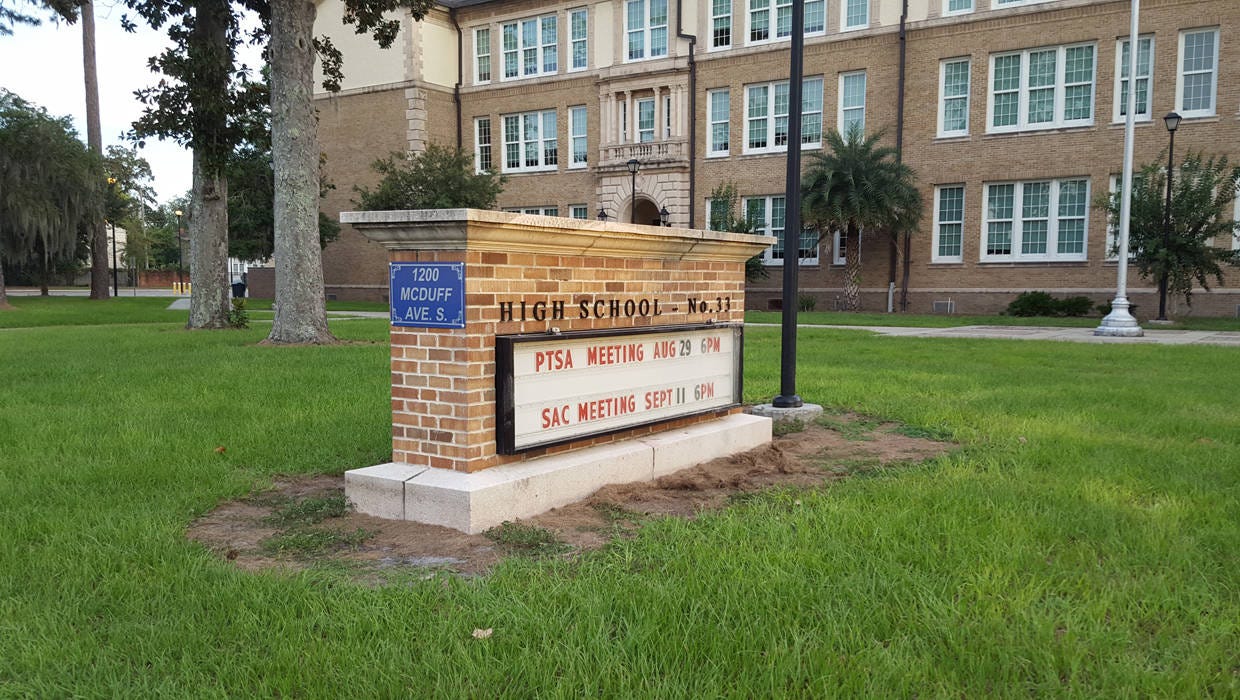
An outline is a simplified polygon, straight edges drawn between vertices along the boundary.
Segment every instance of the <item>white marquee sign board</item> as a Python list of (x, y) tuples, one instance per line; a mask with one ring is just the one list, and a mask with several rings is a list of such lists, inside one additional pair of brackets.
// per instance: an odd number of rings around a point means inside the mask
[(734, 406), (740, 404), (742, 331), (740, 326), (714, 325), (667, 327), (525, 336), (501, 336), (497, 338), (497, 447), (506, 454), (642, 425)]

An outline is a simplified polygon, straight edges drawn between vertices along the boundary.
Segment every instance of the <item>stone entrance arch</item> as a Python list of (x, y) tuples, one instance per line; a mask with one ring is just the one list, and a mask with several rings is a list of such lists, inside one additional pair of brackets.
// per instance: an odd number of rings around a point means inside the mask
[(626, 223), (631, 222), (644, 225), (661, 225), (659, 213), (660, 209), (656, 202), (639, 194), (635, 202), (631, 203), (620, 220)]

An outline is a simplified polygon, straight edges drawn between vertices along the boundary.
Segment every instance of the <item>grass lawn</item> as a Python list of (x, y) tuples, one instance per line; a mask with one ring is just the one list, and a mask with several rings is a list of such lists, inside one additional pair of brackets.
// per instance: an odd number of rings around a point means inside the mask
[[(332, 331), (357, 343), (319, 348), (257, 347), (266, 331), (189, 332), (166, 325), (27, 329), (0, 333), (0, 647), (0, 697), (243, 697), (608, 696), (612, 697), (931, 696), (1235, 697), (1240, 686), (1240, 415), (1234, 398), (1240, 370), (1235, 349), (873, 337), (862, 332), (804, 329), (798, 391), (809, 400), (892, 418), (956, 437), (963, 449), (923, 466), (886, 469), (810, 492), (776, 491), (692, 520), (657, 520), (637, 536), (573, 561), (514, 559), (485, 579), (412, 575), (394, 585), (365, 588), (330, 567), (299, 574), (246, 574), (183, 537), (191, 519), (284, 473), (333, 472), (389, 458), (386, 324), (381, 320), (335, 322)], [(763, 401), (777, 390), (778, 338), (775, 328), (748, 331), (746, 396)], [(488, 639), (472, 638), (474, 628), (493, 628)]]
[(0, 312), (0, 328), (22, 328), (69, 325), (140, 324), (155, 323), (177, 323), (184, 325), (188, 318), (188, 310), (171, 311), (167, 309), (174, 297), (121, 297), (98, 301), (82, 297), (56, 296), (9, 296), (8, 300), (15, 310)]
[[(1026, 317), (991, 315), (934, 315), (867, 313), (821, 312), (814, 311), (798, 313), (798, 323), (812, 325), (877, 326), (942, 328), (977, 325), (1060, 327), (1097, 327), (1102, 319), (1095, 317)], [(1173, 323), (1166, 325), (1152, 325), (1144, 317), (1139, 322), (1148, 329), (1198, 330), (1221, 331), (1240, 331), (1240, 319), (1230, 318), (1191, 318), (1175, 319)], [(782, 319), (781, 312), (747, 311), (745, 317), (747, 322), (779, 324)]]

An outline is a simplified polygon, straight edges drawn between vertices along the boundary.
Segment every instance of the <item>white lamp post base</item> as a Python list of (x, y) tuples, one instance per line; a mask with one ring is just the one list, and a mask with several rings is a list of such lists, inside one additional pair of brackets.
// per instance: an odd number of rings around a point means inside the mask
[(1129, 311), (1130, 305), (1127, 299), (1122, 297), (1117, 297), (1112, 303), (1112, 311), (1102, 319), (1101, 324), (1094, 331), (1094, 336), (1125, 337), (1142, 337), (1145, 333), (1136, 320)]

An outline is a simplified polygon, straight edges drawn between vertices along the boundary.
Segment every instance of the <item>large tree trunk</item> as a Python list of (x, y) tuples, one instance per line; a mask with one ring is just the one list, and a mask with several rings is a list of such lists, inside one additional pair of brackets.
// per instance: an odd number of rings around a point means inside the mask
[(228, 128), (226, 113), (212, 103), (227, 94), (232, 59), (228, 39), (231, 11), (227, 0), (199, 0), (195, 3), (196, 21), (190, 40), (193, 45), (192, 52), (203, 63), (198, 80), (201, 89), (190, 93), (198, 103), (193, 105), (196, 136), (199, 140), (193, 154), (193, 184), (189, 220), (191, 306), (187, 327), (193, 329), (216, 329), (228, 327), (229, 309), (227, 180), (223, 173), (224, 161), (228, 154), (219, 152), (219, 146), (213, 141)]
[[(95, 43), (95, 24), (93, 0), (85, 0), (82, 4), (80, 10), (82, 24), (84, 77), (86, 101), (87, 138), (89, 149), (98, 156), (102, 156), (102, 145)], [(91, 271), (90, 299), (109, 299), (107, 247), (107, 235), (104, 222), (101, 218), (88, 224), (90, 229)]]
[(6, 284), (3, 269), (3, 260), (0, 258), (0, 310), (9, 310), (13, 308), (8, 300)]
[(189, 219), (191, 300), (188, 329), (216, 329), (228, 327), (229, 311), (229, 294), (227, 236), (228, 219), (227, 204), (227, 180), (219, 173), (208, 173), (202, 164), (200, 155), (195, 151), (193, 171), (193, 193), (191, 198)]
[(336, 340), (327, 328), (321, 255), (318, 230), (319, 168), (320, 154), (316, 131), (317, 125), (312, 101), (314, 52), (312, 36), (316, 7), (310, 0), (272, 0), (270, 51), (273, 165), (275, 176), (274, 207), (274, 255), (276, 271), (275, 316), (268, 343), (330, 343)]
[(860, 310), (859, 289), (861, 268), (860, 257), (860, 232), (855, 224), (850, 223), (846, 230), (845, 261), (844, 309), (848, 311), (856, 311)]

